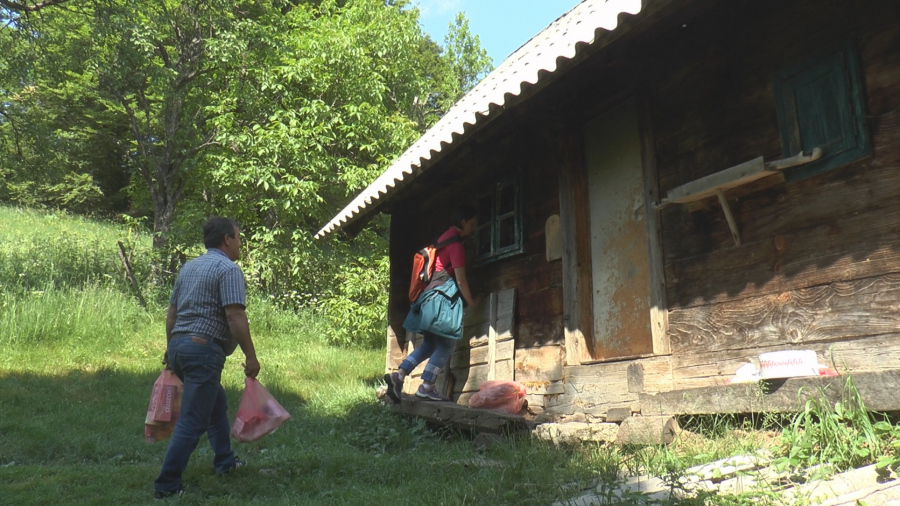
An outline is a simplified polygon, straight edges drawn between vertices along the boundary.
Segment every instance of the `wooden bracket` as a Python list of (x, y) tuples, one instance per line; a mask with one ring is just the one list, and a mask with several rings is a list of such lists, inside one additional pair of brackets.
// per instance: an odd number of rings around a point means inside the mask
[(718, 199), (722, 207), (727, 222), (731, 231), (733, 239), (734, 239), (736, 246), (741, 246), (741, 241), (740, 234), (735, 220), (723, 191), (717, 188), (716, 192)]

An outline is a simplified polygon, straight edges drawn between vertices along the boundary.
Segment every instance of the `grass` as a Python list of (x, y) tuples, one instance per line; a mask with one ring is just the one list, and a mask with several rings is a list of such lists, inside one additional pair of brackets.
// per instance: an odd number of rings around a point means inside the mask
[[(373, 505), (547, 505), (576, 495), (600, 481), (616, 482), (622, 473), (664, 476), (674, 480), (689, 467), (768, 446), (778, 448), (772, 432), (758, 430), (760, 423), (732, 417), (684, 419), (681, 424), (689, 429), (673, 446), (619, 447), (595, 443), (561, 449), (529, 438), (511, 439), (488, 450), (476, 450), (467, 434), (427, 427), (423, 422), (397, 417), (374, 397), (384, 368), (384, 351), (329, 346), (324, 321), (312, 313), (283, 311), (261, 294), (249, 300), (248, 313), (262, 368), (260, 380), (294, 417), (276, 432), (254, 443), (236, 444), (236, 451), (251, 467), (224, 479), (213, 475), (209, 446), (202, 440), (184, 476), (190, 490), (177, 504), (192, 505)], [(125, 228), (64, 215), (0, 207), (0, 418), (0, 504), (18, 506), (55, 504), (153, 504), (152, 485), (165, 451), (165, 443), (144, 443), (142, 421), (164, 349), (165, 288), (145, 286), (150, 308), (140, 307), (117, 271), (116, 241), (125, 239), (134, 250), (138, 271), (147, 272), (148, 238), (132, 234)], [(239, 352), (227, 361), (223, 376), (232, 417), (244, 386)], [(714, 496), (682, 501), (686, 504), (742, 504), (749, 498)], [(797, 424), (796, 435), (810, 430)]]
[[(152, 485), (165, 451), (165, 443), (150, 444), (143, 442), (143, 419), (151, 387), (159, 372), (164, 346), (165, 289), (158, 289), (147, 310), (138, 305), (117, 271), (116, 240), (128, 239), (128, 229), (67, 216), (0, 207), (0, 347), (0, 463), (1, 503), (14, 505), (77, 504), (153, 504)], [(581, 453), (563, 452), (529, 440), (513, 440), (486, 453), (477, 452), (466, 435), (426, 428), (423, 423), (397, 417), (374, 397), (383, 372), (384, 350), (337, 348), (325, 343), (323, 322), (313, 314), (281, 311), (260, 295), (248, 303), (248, 312), (262, 367), (260, 380), (294, 416), (275, 433), (255, 443), (237, 444), (237, 451), (252, 467), (223, 480), (213, 475), (208, 445), (201, 442), (184, 477), (191, 490), (178, 504), (547, 504), (564, 496), (559, 484), (588, 479), (594, 470)], [(239, 353), (228, 361), (222, 377), (233, 416), (244, 384)], [(148, 238), (131, 238), (138, 266)]]
[[(478, 454), (467, 438), (458, 434), (433, 432), (420, 423), (398, 418), (374, 398), (383, 368), (382, 351), (333, 348), (322, 341), (319, 321), (308, 315), (284, 315), (258, 301), (250, 302), (250, 317), (262, 366), (260, 379), (294, 417), (273, 434), (257, 442), (238, 445), (237, 450), (253, 467), (224, 480), (213, 477), (208, 447), (202, 442), (184, 477), (192, 489), (180, 504), (458, 504), (548, 504), (558, 497), (560, 479), (586, 478), (588, 471), (577, 458), (530, 441), (513, 441), (486, 456)], [(15, 333), (6, 336), (0, 375), (0, 483), (5, 483), (3, 504), (150, 504), (151, 483), (159, 468), (166, 445), (142, 442), (142, 424), (151, 385), (159, 372), (164, 340), (162, 310), (147, 315), (127, 297), (115, 297), (110, 288), (90, 287), (66, 292), (54, 290), (13, 300), (16, 311), (3, 310), (0, 322)], [(233, 414), (243, 385), (240, 357), (229, 359), (222, 378)], [(486, 458), (500, 462), (500, 467), (480, 467), (470, 464)], [(97, 322), (76, 315), (86, 308), (97, 310)], [(47, 310), (50, 323), (37, 317), (43, 310)]]

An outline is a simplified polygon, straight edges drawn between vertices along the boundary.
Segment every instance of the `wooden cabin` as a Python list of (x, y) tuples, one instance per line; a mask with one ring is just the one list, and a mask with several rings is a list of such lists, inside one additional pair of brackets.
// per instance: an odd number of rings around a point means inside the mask
[(729, 385), (738, 367), (771, 350), (815, 350), (820, 362), (852, 375), (871, 409), (900, 410), (900, 395), (882, 393), (900, 387), (900, 3), (895, 0), (585, 0), (512, 54), (319, 233), (356, 232), (377, 212), (391, 214), (391, 275), (386, 370), (395, 368), (416, 343), (403, 329), (412, 254), (448, 228), (450, 210), (460, 201), (479, 208), (479, 229), (467, 246), (468, 275), (476, 294), (486, 295), (482, 306), (466, 310), (466, 335), (453, 356), (445, 386), (462, 405), (485, 379), (512, 379), (527, 385), (530, 408), (551, 417), (579, 416), (603, 421), (613, 408), (650, 413), (703, 413), (771, 410), (796, 401), (798, 380), (787, 381), (769, 404), (757, 386)]

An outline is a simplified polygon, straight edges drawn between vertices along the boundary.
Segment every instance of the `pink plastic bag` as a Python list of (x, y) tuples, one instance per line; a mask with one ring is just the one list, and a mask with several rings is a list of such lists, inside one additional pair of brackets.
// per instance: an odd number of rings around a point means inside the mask
[(471, 397), (468, 404), (470, 408), (475, 408), (495, 410), (511, 414), (518, 414), (522, 409), (525, 401), (526, 389), (522, 384), (512, 381), (485, 381), (481, 383), (479, 391)]
[(245, 380), (245, 389), (240, 402), (232, 430), (232, 436), (239, 441), (244, 442), (254, 441), (275, 431), (282, 423), (290, 418), (289, 414), (256, 379), (248, 377)]
[(173, 371), (164, 369), (154, 384), (145, 420), (145, 440), (150, 443), (167, 439), (171, 436), (179, 415), (183, 385)]

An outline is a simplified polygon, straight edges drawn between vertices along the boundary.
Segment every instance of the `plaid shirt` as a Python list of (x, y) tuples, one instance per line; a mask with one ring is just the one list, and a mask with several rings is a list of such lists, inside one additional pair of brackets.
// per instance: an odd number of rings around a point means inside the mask
[(226, 317), (224, 307), (235, 303), (245, 306), (246, 298), (245, 281), (240, 267), (229, 259), (224, 252), (216, 248), (209, 248), (205, 254), (186, 263), (180, 270), (169, 302), (177, 308), (176, 322), (171, 334), (199, 334), (208, 336), (227, 342), (232, 340)]

